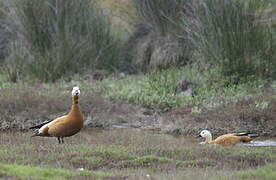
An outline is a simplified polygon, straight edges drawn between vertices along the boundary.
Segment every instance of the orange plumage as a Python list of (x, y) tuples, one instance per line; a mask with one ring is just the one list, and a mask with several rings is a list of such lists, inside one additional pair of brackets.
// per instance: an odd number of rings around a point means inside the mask
[(225, 146), (234, 145), (243, 142), (249, 142), (253, 139), (252, 138), (259, 136), (257, 134), (241, 133), (235, 133), (227, 134), (220, 136), (213, 140), (212, 141), (212, 136), (210, 132), (207, 130), (203, 130), (200, 134), (200, 136), (206, 138), (205, 143), (213, 144), (217, 144)]
[(83, 116), (80, 110), (79, 103), (78, 103), (80, 92), (79, 88), (78, 87), (74, 87), (72, 91), (72, 106), (70, 111), (67, 115), (60, 117), (48, 122), (46, 122), (30, 128), (31, 129), (37, 129), (36, 133), (32, 136), (53, 137), (57, 137), (59, 142), (59, 143), (64, 142), (62, 137), (66, 137), (71, 136), (77, 133), (82, 129), (83, 125)]

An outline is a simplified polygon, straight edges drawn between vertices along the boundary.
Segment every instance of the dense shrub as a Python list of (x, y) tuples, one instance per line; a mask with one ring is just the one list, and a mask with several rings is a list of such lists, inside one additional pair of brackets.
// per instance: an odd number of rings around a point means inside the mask
[(248, 0), (244, 1), (236, 0), (205, 0), (193, 5), (191, 13), (193, 14), (192, 18), (187, 22), (187, 15), (184, 19), (183, 28), (188, 34), (190, 41), (195, 49), (195, 59), (199, 60), (203, 65), (210, 64), (220, 67), (223, 75), (237, 82), (242, 78), (261, 77), (275, 77), (276, 61), (275, 62), (276, 54), (275, 50), (276, 46), (275, 42), (276, 38), (275, 33), (275, 27), (265, 25), (260, 23), (263, 14), (263, 10), (267, 7), (269, 1), (255, 0)]
[(149, 0), (134, 0), (133, 2), (137, 12), (138, 20), (137, 24), (133, 33), (130, 37), (126, 47), (126, 62), (128, 62), (132, 65), (132, 71), (147, 71), (153, 69), (158, 69), (174, 65), (185, 64), (189, 61), (190, 55), (190, 50), (185, 38), (185, 33), (182, 29), (180, 22), (185, 12), (185, 7), (189, 0), (175, 0), (171, 1), (155, 0), (147, 1)]
[(267, 13), (268, 7), (274, 1), (254, 0), (248, 0), (244, 1), (236, 0), (208, 0), (200, 1), (178, 0), (168, 1), (154, 0), (150, 1), (144, 0), (133, 0), (141, 24), (136, 26), (134, 31), (127, 44), (126, 57), (126, 61), (131, 63), (132, 71), (147, 71), (158, 68), (158, 69), (172, 65), (184, 65), (190, 62), (200, 63), (204, 67), (211, 68), (215, 66), (219, 67), (223, 76), (230, 80), (231, 83), (237, 83), (241, 80), (256, 78), (275, 78), (276, 70), (276, 63), (275, 42), (275, 25), (271, 24), (269, 20), (272, 13)]
[[(70, 0), (13, 0), (14, 4), (8, 7), (14, 12), (10, 17), (18, 27), (18, 35), (19, 39), (16, 39), (16, 45), (11, 48), (10, 53), (6, 63), (9, 67), (9, 74), (13, 74), (11, 78), (12, 80), (15, 74), (21, 73), (38, 78), (43, 81), (54, 81), (62, 77), (69, 76), (75, 73), (80, 73), (90, 71), (99, 68), (112, 69), (117, 64), (118, 56), (119, 41), (113, 36), (108, 18), (103, 15), (94, 0), (84, 0), (80, 1)], [(18, 72), (17, 63), (19, 61), (25, 65), (23, 72)], [(17, 43), (19, 41), (22, 43)]]

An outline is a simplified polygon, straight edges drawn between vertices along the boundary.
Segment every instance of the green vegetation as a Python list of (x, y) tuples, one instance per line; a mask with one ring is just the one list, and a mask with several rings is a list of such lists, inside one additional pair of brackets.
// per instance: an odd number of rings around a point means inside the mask
[(185, 21), (185, 26), (188, 30), (188, 35), (192, 37), (191, 40), (196, 53), (196, 57), (203, 65), (211, 64), (221, 68), (222, 74), (223, 76), (232, 78), (232, 83), (237, 83), (244, 78), (252, 78), (252, 76), (256, 78), (262, 77), (269, 78), (275, 78), (275, 42), (275, 27), (259, 25), (261, 21), (265, 21), (266, 17), (263, 16), (263, 11), (269, 6), (269, 1), (257, 0), (240, 1), (238, 0), (205, 0), (195, 5), (194, 12), (195, 17), (190, 18), (190, 21)]
[[(10, 29), (17, 35), (12, 38), (8, 38), (3, 45), (6, 50), (2, 59), (3, 67), (1, 71), (7, 74), (10, 81), (14, 82), (29, 79), (38, 79), (44, 82), (53, 82), (59, 79), (72, 80), (72, 76), (76, 74), (84, 75), (98, 70), (102, 70), (108, 73), (121, 71), (130, 72), (150, 72), (171, 67), (185, 66), (189, 64), (195, 64), (206, 71), (211, 72), (215, 70), (232, 84), (243, 83), (244, 80), (275, 79), (275, 35), (275, 26), (268, 21), (273, 14), (273, 1), (255, 0), (242, 1), (236, 0), (216, 0), (194, 1), (186, 0), (166, 1), (154, 0), (150, 1), (144, 0), (138, 0), (122, 2), (125, 8), (120, 8), (120, 2), (85, 0), (80, 3), (70, 0), (55, 1), (51, 0), (43, 1), (14, 0), (10, 2), (2, 0), (3, 8), (0, 19), (8, 22), (3, 31)], [(111, 16), (116, 13), (116, 18)]]
[(271, 180), (276, 179), (276, 166), (275, 164), (272, 164), (259, 168), (256, 170), (251, 170), (240, 172), (239, 175), (243, 179), (254, 179)]
[[(188, 105), (198, 105), (210, 107), (215, 107), (223, 104), (223, 101), (234, 101), (239, 99), (253, 96), (262, 92), (261, 86), (262, 88), (266, 82), (265, 80), (261, 80), (241, 83), (238, 85), (227, 85), (229, 81), (218, 75), (220, 74), (217, 70), (209, 71), (203, 71), (196, 66), (187, 66), (182, 68), (171, 68), (166, 70), (150, 72), (145, 75), (131, 76), (115, 81), (112, 79), (106, 79), (97, 83), (98, 88), (100, 88), (105, 96), (111, 99), (122, 99), (149, 107), (152, 107), (164, 109), (174, 107), (180, 107)], [(194, 84), (193, 86), (195, 93), (193, 97), (188, 95), (175, 93), (176, 84), (183, 76), (191, 80)]]
[(182, 19), (186, 17), (185, 7), (190, 5), (190, 1), (185, 0), (169, 1), (153, 0), (149, 1), (145, 0), (134, 0), (133, 3), (136, 10), (137, 17), (136, 23), (138, 24), (126, 43), (124, 58), (126, 63), (124, 67), (127, 66), (126, 71), (129, 72), (149, 72), (155, 69), (161, 69), (173, 66), (184, 65), (191, 61), (192, 51), (189, 45), (185, 39), (186, 33), (181, 25)]
[(22, 179), (27, 179), (32, 178), (30, 179), (47, 180), (59, 180), (72, 179), (80, 177), (93, 178), (101, 178), (109, 176), (107, 173), (99, 172), (91, 172), (86, 170), (82, 171), (72, 171), (64, 169), (44, 168), (35, 167), (22, 165), (12, 164), (5, 164), (1, 163), (0, 166), (0, 175), (15, 177)]
[[(198, 178), (203, 177), (207, 179), (224, 176), (228, 178), (243, 179), (246, 177), (272, 177), (276, 162), (275, 147), (245, 147), (239, 146), (226, 148), (226, 147), (202, 145), (198, 144), (199, 140), (182, 137), (178, 138), (164, 134), (154, 134), (150, 132), (127, 130), (122, 130), (98, 131), (89, 129), (75, 136), (68, 138), (64, 144), (58, 144), (54, 138), (36, 138), (28, 139), (32, 132), (1, 132), (0, 159), (0, 177), (15, 177), (21, 179), (93, 179), (106, 177), (123, 179), (125, 177), (137, 179), (142, 179), (147, 174), (158, 179), (165, 178), (172, 175), (174, 180), (183, 179), (183, 175), (191, 177), (198, 176)], [(262, 171), (268, 172), (266, 176), (262, 176)], [(262, 168), (255, 171), (252, 170), (256, 168)]]
[(127, 44), (130, 52), (129, 57), (135, 68), (144, 71), (151, 71), (155, 69), (165, 68), (172, 65), (185, 65), (188, 63), (195, 63), (211, 72), (213, 68), (219, 68), (221, 73), (224, 77), (229, 79), (231, 84), (236, 84), (248, 78), (249, 80), (261, 78), (275, 78), (275, 69), (276, 65), (274, 60), (275, 56), (273, 49), (275, 49), (275, 26), (269, 26), (269, 14), (264, 12), (275, 2), (252, 0), (245, 1), (231, 0), (215, 1), (211, 0), (199, 1), (180, 0), (167, 2), (158, 0), (148, 1), (144, 0), (138, 1), (134, 1), (134, 3), (141, 25), (137, 27)]
[(181, 12), (183, 12), (185, 7), (189, 4), (189, 2), (185, 0), (170, 1), (154, 0), (150, 1), (142, 0), (134, 0), (133, 2), (135, 9), (136, 7), (138, 18), (139, 16), (140, 21), (149, 23), (151, 25), (155, 32), (162, 36), (171, 35), (177, 35), (176, 29), (178, 29), (178, 33), (182, 29), (174, 22), (180, 22), (182, 16)]
[(16, 85), (16, 83), (14, 83), (8, 80), (7, 76), (3, 74), (0, 74), (0, 88), (8, 88), (8, 87)]
[[(106, 16), (103, 16), (94, 0), (86, 0), (79, 2), (71, 0), (54, 1), (54, 0), (41, 1), (31, 0), (14, 0), (15, 13), (10, 17), (18, 26), (17, 38), (11, 44), (9, 55), (6, 59), (4, 70), (11, 81), (15, 81), (28, 78), (37, 79), (46, 82), (52, 82), (63, 77), (67, 77), (73, 74), (86, 72), (101, 68), (110, 69), (114, 68), (118, 63), (118, 57), (120, 40), (111, 32), (111, 26)], [(10, 4), (8, 8), (14, 8)]]

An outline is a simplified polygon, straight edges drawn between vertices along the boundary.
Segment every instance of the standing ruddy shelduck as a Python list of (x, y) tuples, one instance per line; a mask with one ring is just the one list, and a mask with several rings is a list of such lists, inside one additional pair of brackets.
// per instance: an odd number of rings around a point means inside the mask
[(200, 136), (205, 138), (205, 142), (204, 143), (214, 144), (218, 144), (226, 146), (233, 145), (234, 145), (241, 142), (250, 142), (254, 137), (258, 137), (258, 135), (257, 134), (241, 133), (236, 133), (226, 134), (218, 137), (214, 140), (212, 140), (212, 136), (210, 132), (211, 131), (206, 130), (202, 130), (204, 131), (201, 131)]
[(35, 134), (31, 137), (37, 136), (48, 137), (57, 137), (59, 143), (63, 143), (63, 137), (68, 137), (73, 135), (77, 133), (82, 129), (83, 125), (83, 116), (80, 110), (79, 104), (79, 100), (80, 92), (79, 87), (74, 87), (72, 91), (72, 104), (70, 112), (66, 115), (44, 123), (32, 127), (29, 129), (36, 129), (36, 130)]

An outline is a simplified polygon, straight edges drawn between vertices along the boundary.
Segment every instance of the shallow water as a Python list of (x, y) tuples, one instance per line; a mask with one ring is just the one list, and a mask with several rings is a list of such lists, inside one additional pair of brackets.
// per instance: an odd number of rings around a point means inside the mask
[[(244, 146), (259, 147), (271, 147), (275, 146), (276, 148), (276, 141), (268, 140), (264, 140), (262, 141), (252, 141), (248, 143), (241, 143), (236, 145), (240, 146)], [(207, 143), (205, 142), (200, 142), (199, 144), (203, 145)]]
[(260, 146), (258, 147), (272, 146), (276, 146), (276, 141), (269, 140), (266, 140), (262, 141), (252, 141), (249, 143), (240, 144), (243, 146), (251, 146), (256, 147)]

